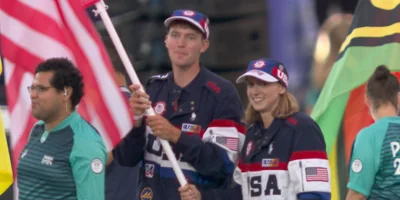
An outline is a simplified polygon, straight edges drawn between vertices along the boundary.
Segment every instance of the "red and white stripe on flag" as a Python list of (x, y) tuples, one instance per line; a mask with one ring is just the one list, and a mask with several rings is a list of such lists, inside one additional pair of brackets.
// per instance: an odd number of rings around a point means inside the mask
[(81, 5), (85, 6), (83, 7), (88, 7), (100, 1), (101, 0), (81, 0)]
[(29, 95), (26, 88), (32, 83), (34, 70), (38, 64), (48, 58), (57, 57), (67, 57), (75, 63), (83, 74), (85, 87), (85, 95), (77, 111), (99, 131), (109, 150), (121, 140), (133, 125), (131, 114), (114, 77), (112, 65), (105, 48), (95, 28), (85, 12), (80, 1), (70, 0), (20, 0), (16, 1), (0, 0), (0, 29), (1, 51), (4, 61), (6, 89), (8, 106), (10, 114), (10, 128), (14, 168), (18, 160), (19, 155), (27, 140), (31, 128), (36, 121), (32, 116)]

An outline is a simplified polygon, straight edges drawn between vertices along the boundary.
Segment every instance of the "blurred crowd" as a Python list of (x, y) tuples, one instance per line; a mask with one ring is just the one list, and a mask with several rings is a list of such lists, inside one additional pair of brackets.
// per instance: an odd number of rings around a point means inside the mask
[(311, 83), (308, 89), (305, 102), (305, 111), (311, 114), (313, 106), (316, 102), (320, 93), (329, 74), (329, 73), (335, 62), (340, 48), (347, 35), (349, 29), (351, 24), (352, 18), (352, 14), (340, 13), (335, 13), (328, 18), (323, 24), (319, 31), (314, 50), (312, 65), (310, 72), (310, 81)]

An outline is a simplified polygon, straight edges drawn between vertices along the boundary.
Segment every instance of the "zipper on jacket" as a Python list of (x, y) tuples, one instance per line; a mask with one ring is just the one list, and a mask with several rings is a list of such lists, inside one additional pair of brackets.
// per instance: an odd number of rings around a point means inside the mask
[(301, 182), (300, 182), (302, 186), (302, 192), (304, 192), (304, 186), (303, 181), (304, 179), (303, 174), (302, 161), (299, 161), (299, 165), (301, 174)]

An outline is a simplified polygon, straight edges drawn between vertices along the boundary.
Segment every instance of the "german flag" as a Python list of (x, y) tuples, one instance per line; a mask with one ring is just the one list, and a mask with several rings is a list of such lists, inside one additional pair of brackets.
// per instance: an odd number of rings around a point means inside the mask
[[(337, 170), (338, 166), (345, 163), (347, 167), (350, 156), (351, 147), (357, 133), (363, 128), (371, 124), (373, 120), (364, 101), (365, 83), (378, 65), (386, 65), (400, 79), (400, 0), (360, 0), (355, 11), (351, 27), (347, 36), (341, 47), (338, 57), (329, 75), (311, 115), (316, 121), (323, 131), (327, 146), (332, 171), (331, 175), (333, 192), (332, 199), (344, 199), (345, 189), (339, 190), (339, 186), (345, 187), (347, 183), (347, 170)], [(338, 139), (342, 137), (343, 141)]]

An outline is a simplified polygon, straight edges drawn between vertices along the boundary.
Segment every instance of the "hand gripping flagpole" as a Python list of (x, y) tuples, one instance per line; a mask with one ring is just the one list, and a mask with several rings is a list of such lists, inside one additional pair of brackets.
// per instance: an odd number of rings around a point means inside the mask
[[(106, 10), (109, 7), (101, 0), (95, 4), (97, 9), (93, 11), (96, 15), (99, 14), (104, 23), (105, 27), (106, 28), (115, 47), (130, 78), (133, 84), (141, 84), (136, 73), (122, 44), (116, 31), (108, 14)], [(169, 160), (172, 164), (173, 169), (178, 179), (179, 183), (183, 186), (187, 184), (187, 182), (179, 165), (170, 145), (166, 140), (160, 139), (161, 144)], [(147, 115), (151, 116), (156, 115), (152, 107), (146, 110)], [(145, 92), (142, 85), (139, 90)]]

